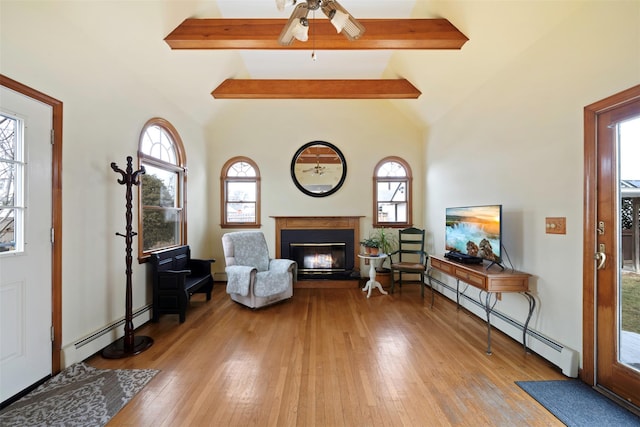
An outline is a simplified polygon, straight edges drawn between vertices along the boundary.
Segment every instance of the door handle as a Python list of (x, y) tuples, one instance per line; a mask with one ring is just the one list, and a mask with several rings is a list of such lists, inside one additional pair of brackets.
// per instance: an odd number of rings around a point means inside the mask
[(605, 246), (604, 244), (600, 244), (599, 247), (599, 251), (595, 253), (595, 258), (598, 262), (597, 269), (599, 270), (604, 268), (604, 265), (606, 261)]

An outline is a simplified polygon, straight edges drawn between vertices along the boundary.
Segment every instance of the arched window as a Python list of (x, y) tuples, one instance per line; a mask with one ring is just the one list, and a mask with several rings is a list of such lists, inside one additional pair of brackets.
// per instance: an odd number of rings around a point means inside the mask
[(411, 170), (407, 162), (398, 157), (386, 157), (377, 164), (374, 170), (373, 185), (374, 202), (373, 223), (374, 227), (404, 227), (412, 225), (412, 196), (411, 185), (412, 179)]
[(138, 255), (140, 260), (147, 258), (151, 252), (158, 250), (186, 244), (187, 240), (186, 219), (186, 158), (182, 142), (175, 128), (166, 120), (159, 118), (153, 118), (144, 125), (140, 138), (138, 154), (140, 166), (144, 167), (146, 172), (141, 178), (139, 189)]
[(257, 165), (250, 159), (246, 157), (234, 157), (224, 164), (221, 174), (221, 227), (226, 228), (253, 228), (260, 227), (260, 174)]

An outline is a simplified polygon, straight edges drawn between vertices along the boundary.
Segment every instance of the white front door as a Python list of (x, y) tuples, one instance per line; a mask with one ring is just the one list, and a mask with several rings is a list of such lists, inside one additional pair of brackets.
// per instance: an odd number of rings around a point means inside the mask
[(52, 107), (4, 87), (0, 87), (0, 403), (52, 374), (52, 337), (51, 333), (52, 317), (52, 248), (51, 239), (52, 217), (52, 147), (51, 143)]

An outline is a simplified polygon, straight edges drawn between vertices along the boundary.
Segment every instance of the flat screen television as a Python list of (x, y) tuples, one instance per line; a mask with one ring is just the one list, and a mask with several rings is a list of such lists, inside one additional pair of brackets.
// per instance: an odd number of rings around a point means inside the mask
[(450, 252), (457, 252), (469, 255), (500, 264), (502, 260), (501, 254), (502, 242), (502, 205), (488, 205), (482, 206), (451, 207), (446, 209), (446, 221), (445, 242), (446, 250)]

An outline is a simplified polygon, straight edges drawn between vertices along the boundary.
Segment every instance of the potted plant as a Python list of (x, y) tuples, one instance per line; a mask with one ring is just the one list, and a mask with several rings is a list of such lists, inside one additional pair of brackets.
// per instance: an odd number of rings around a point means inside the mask
[(364, 249), (365, 254), (376, 255), (377, 255), (379, 250), (380, 244), (379, 240), (374, 236), (370, 236), (369, 238), (365, 239), (360, 242)]
[(394, 230), (382, 228), (375, 228), (371, 233), (370, 237), (378, 242), (378, 246), (381, 251), (386, 254), (389, 254), (396, 250), (398, 242), (397, 241), (397, 235)]
[[(397, 232), (393, 229), (379, 228), (374, 228), (371, 233), (371, 237), (378, 242), (380, 251), (388, 255), (396, 250), (398, 246)], [(380, 265), (376, 266), (376, 271), (378, 275), (378, 280), (383, 286), (390, 285), (390, 268), (384, 266), (390, 264), (390, 259), (388, 256)]]

